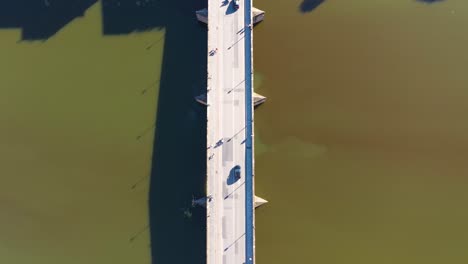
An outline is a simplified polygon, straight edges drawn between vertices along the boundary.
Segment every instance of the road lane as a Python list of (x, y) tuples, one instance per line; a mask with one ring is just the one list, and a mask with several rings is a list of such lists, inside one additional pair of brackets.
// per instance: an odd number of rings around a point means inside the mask
[[(245, 263), (245, 180), (244, 170), (245, 166), (245, 86), (244, 80), (245, 72), (245, 44), (243, 40), (244, 16), (244, 8), (235, 9), (232, 2), (222, 7), (222, 1), (213, 1), (209, 3), (208, 21), (216, 21), (216, 23), (209, 23), (208, 42), (208, 70), (209, 74), (208, 83), (208, 131), (207, 135), (208, 153), (207, 164), (208, 176), (207, 193), (212, 197), (207, 206), (208, 217), (207, 222), (207, 264), (241, 264)], [(240, 166), (242, 173), (239, 179), (235, 177), (234, 166)]]

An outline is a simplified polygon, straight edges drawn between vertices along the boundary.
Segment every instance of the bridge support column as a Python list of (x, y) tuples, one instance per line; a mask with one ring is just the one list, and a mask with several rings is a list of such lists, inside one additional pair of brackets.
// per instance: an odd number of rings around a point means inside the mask
[(264, 204), (268, 203), (268, 201), (264, 199), (257, 196), (255, 196), (254, 199), (255, 208), (256, 208)]
[(207, 101), (207, 95), (205, 94), (201, 94), (203, 95), (196, 96), (195, 99), (197, 102), (203, 105), (208, 106)]
[[(265, 12), (262, 10), (252, 7), (252, 11), (253, 23), (256, 24), (264, 20)], [(195, 12), (198, 20), (199, 21), (206, 24), (208, 23), (208, 9), (206, 8), (204, 9), (202, 9)]]
[(203, 197), (198, 199), (194, 199), (193, 197), (192, 202), (192, 207), (199, 206), (205, 207), (207, 206), (207, 202), (210, 201), (211, 201), (212, 197), (210, 196), (206, 196), (208, 197)]
[[(267, 98), (264, 96), (260, 95), (256, 93), (253, 93), (253, 96), (254, 106), (257, 106), (265, 102)], [(208, 105), (207, 102), (207, 95), (205, 94), (201, 94), (203, 95), (196, 96), (195, 99), (197, 102), (206, 106)]]
[(265, 102), (267, 98), (264, 96), (258, 94), (254, 92), (253, 95), (254, 106), (257, 106)]
[(199, 21), (203, 23), (208, 24), (208, 8), (204, 8), (204, 9), (199, 10), (195, 12), (196, 14), (196, 16), (198, 20)]
[(265, 12), (265, 11), (258, 9), (254, 7), (252, 7), (252, 11), (253, 23), (256, 24), (264, 20)]
[(206, 207), (207, 203), (207, 197), (201, 197), (203, 198), (195, 199), (197, 200), (193, 199), (192, 200), (192, 207), (199, 206)]

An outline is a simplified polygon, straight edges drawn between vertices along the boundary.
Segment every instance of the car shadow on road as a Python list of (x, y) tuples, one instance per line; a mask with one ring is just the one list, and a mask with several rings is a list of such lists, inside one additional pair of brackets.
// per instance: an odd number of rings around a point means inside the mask
[(223, 7), (229, 4), (231, 2), (228, 0), (224, 0), (221, 5), (221, 7)]
[(225, 14), (228, 15), (235, 13), (238, 9), (235, 7), (234, 0), (231, 0), (228, 5), (226, 10)]

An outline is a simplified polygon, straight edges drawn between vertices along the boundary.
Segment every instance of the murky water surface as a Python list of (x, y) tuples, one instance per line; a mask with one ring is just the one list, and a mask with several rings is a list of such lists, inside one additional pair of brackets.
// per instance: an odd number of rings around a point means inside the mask
[(257, 211), (257, 263), (318, 263), (322, 264), (355, 263), (467, 263), (468, 229), (465, 224), (468, 220), (467, 202), (468, 170), (468, 124), (465, 117), (468, 112), (468, 75), (464, 72), (468, 65), (468, 1), (439, 1), (432, 3), (411, 0), (349, 1), (342, 0), (308, 1), (303, 6), (310, 6), (316, 2), (315, 9), (302, 11), (300, 1), (272, 1), (257, 0), (255, 5), (268, 11), (266, 20), (255, 29), (255, 68), (258, 75), (257, 91), (268, 97), (268, 102), (256, 110), (256, 193), (272, 202)]
[(1, 77), (0, 82), (0, 206), (2, 214), (0, 218), (0, 262), (16, 264), (31, 263), (148, 263), (150, 259), (147, 207), (148, 191), (148, 176), (150, 171), (155, 114), (162, 57), (162, 46), (155, 46), (148, 50), (147, 46), (164, 36), (164, 29), (135, 34), (117, 35), (103, 35), (101, 5), (96, 3), (90, 7), (82, 17), (76, 18), (51, 37), (32, 41), (22, 40), (21, 29), (15, 28), (0, 30)]

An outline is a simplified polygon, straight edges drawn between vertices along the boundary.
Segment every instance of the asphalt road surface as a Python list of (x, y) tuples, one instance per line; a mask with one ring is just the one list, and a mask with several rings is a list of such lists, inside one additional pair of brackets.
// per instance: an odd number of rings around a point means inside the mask
[[(207, 264), (240, 264), (245, 263), (246, 250), (245, 245), (245, 207), (245, 177), (244, 173), (245, 163), (245, 141), (246, 137), (245, 102), (245, 46), (244, 31), (246, 27), (244, 23), (244, 9), (242, 0), (238, 9), (235, 8), (234, 1), (219, 1), (219, 3), (210, 0), (209, 6), (208, 59), (208, 86), (207, 101), (208, 105), (207, 160), (208, 179), (207, 192), (208, 197), (207, 208)], [(240, 177), (236, 174), (236, 169), (240, 169)]]

